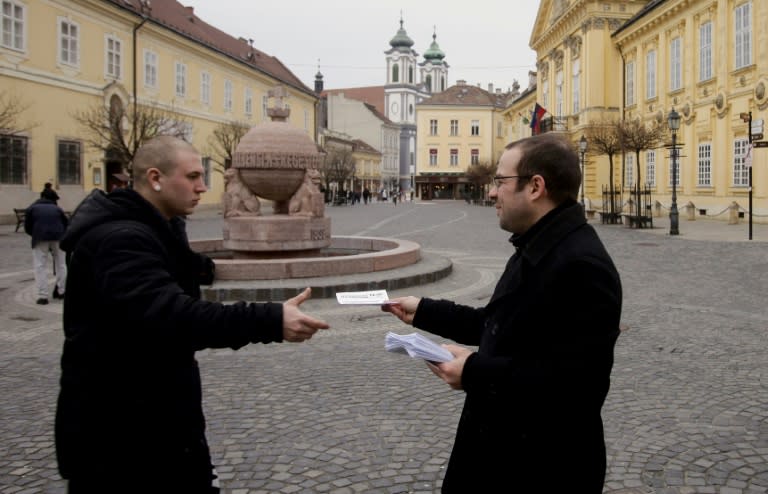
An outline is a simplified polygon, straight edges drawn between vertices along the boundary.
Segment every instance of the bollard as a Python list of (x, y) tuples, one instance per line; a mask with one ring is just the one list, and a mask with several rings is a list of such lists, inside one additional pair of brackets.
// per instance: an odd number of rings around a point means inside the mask
[(696, 210), (695, 205), (691, 202), (693, 201), (689, 201), (685, 206), (686, 210), (687, 218), (688, 221), (694, 221), (695, 219), (695, 214)]
[(657, 199), (654, 203), (653, 214), (653, 216), (657, 217), (661, 217), (661, 212), (662, 204)]
[(740, 207), (737, 202), (733, 201), (729, 207), (729, 217), (728, 224), (730, 225), (735, 224), (739, 224), (739, 211)]

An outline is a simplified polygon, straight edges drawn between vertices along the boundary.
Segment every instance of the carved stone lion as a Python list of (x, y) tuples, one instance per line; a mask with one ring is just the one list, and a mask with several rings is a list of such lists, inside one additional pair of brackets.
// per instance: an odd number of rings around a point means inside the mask
[(235, 168), (229, 168), (224, 172), (225, 186), (225, 191), (222, 198), (224, 207), (224, 218), (243, 216), (260, 216), (260, 203), (258, 197), (241, 181), (239, 170)]
[(289, 204), (289, 214), (299, 216), (324, 217), (324, 201), (323, 194), (319, 191), (319, 186), (321, 182), (320, 172), (315, 169), (306, 169), (303, 181), (297, 190), (291, 198)]

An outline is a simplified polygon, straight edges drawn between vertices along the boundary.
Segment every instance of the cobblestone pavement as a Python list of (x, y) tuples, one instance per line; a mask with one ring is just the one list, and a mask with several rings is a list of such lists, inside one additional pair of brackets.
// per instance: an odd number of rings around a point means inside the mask
[[(625, 296), (623, 323), (627, 328), (618, 340), (611, 390), (604, 408), (609, 461), (605, 493), (722, 494), (768, 493), (768, 314), (764, 292), (768, 270), (768, 226), (757, 226), (754, 242), (745, 242), (746, 226), (703, 221), (681, 222), (679, 238), (666, 235), (662, 218), (657, 229), (645, 231), (595, 224), (622, 274)], [(464, 396), (433, 377), (423, 363), (383, 351), (386, 331), (412, 331), (375, 307), (340, 306), (329, 299), (306, 302), (305, 310), (329, 320), (333, 328), (304, 344), (253, 345), (237, 351), (220, 350), (199, 352), (212, 453), (224, 493), (434, 493), (439, 491)], [(64, 493), (64, 484), (57, 474), (52, 433), (61, 343), (61, 302), (35, 306), (28, 236), (0, 225), (0, 394), (0, 493)], [(485, 304), (512, 248), (497, 223), (493, 209), (456, 202), (380, 204), (327, 208), (335, 235), (396, 236), (421, 243), (424, 255), (439, 254), (454, 261), (453, 274), (438, 282), (389, 294), (393, 296), (411, 294), (449, 298), (472, 305)], [(218, 214), (202, 212), (190, 219), (190, 235), (195, 238), (219, 236), (221, 221)], [(553, 451), (550, 461), (553, 476), (565, 459)], [(550, 492), (543, 477), (541, 492)]]

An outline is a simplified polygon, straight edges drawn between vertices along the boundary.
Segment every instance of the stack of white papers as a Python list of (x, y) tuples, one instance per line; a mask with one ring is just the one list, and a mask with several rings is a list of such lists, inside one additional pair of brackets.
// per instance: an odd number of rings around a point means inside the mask
[(454, 359), (453, 355), (447, 350), (431, 340), (418, 333), (413, 333), (406, 335), (401, 335), (391, 332), (386, 335), (385, 342), (385, 347), (387, 351), (399, 353), (405, 353), (414, 358), (419, 358), (434, 362), (446, 362)]

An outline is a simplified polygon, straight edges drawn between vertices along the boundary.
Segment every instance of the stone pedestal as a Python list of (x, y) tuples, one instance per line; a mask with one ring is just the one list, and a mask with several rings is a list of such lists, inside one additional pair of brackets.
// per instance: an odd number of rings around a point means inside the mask
[(277, 215), (273, 216), (247, 217), (237, 217), (225, 219), (223, 231), (223, 248), (233, 251), (235, 258), (268, 258), (272, 255), (278, 254), (282, 257), (290, 257), (292, 251), (303, 255), (311, 251), (317, 251), (330, 245), (331, 241), (330, 218)]

